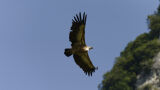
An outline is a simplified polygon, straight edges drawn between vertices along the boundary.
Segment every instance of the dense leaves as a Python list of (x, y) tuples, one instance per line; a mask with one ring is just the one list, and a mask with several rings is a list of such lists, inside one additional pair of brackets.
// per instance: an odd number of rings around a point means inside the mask
[(135, 84), (137, 75), (143, 72), (147, 75), (150, 71), (151, 67), (153, 63), (153, 58), (160, 50), (160, 38), (159, 40), (160, 32), (160, 7), (159, 7), (157, 12), (153, 15), (148, 16), (148, 25), (150, 29), (151, 30), (147, 33), (142, 34), (138, 36), (135, 40), (129, 43), (128, 44), (124, 50), (124, 51), (121, 52), (119, 57), (116, 58), (115, 63), (111, 71), (107, 72), (103, 77), (104, 79), (100, 85), (99, 84), (99, 89), (102, 90), (135, 90)]

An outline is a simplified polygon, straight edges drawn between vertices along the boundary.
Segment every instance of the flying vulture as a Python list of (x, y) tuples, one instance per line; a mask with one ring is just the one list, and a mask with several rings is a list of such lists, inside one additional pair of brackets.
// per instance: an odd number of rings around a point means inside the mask
[(91, 76), (92, 76), (92, 73), (95, 72), (96, 69), (98, 69), (98, 67), (94, 67), (94, 66), (91, 61), (89, 57), (88, 52), (91, 49), (93, 49), (93, 47), (87, 46), (85, 42), (85, 28), (87, 15), (85, 13), (84, 11), (83, 15), (82, 17), (80, 12), (79, 15), (77, 13), (76, 16), (75, 15), (74, 19), (72, 19), (72, 23), (71, 30), (69, 35), (69, 39), (71, 43), (71, 48), (66, 48), (64, 52), (64, 54), (68, 57), (72, 55), (73, 55), (73, 57), (77, 65), (83, 70), (86, 75)]

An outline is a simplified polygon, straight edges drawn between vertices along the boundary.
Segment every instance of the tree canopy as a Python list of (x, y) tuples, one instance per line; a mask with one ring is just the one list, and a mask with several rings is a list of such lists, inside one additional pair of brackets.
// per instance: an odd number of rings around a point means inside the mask
[(115, 63), (112, 69), (108, 72), (104, 74), (102, 83), (99, 85), (99, 89), (102, 90), (135, 90), (135, 86), (136, 80), (137, 75), (141, 73), (142, 71), (146, 74), (150, 73), (151, 67), (153, 63), (153, 58), (160, 50), (160, 7), (159, 5), (157, 12), (156, 12), (152, 15), (148, 16), (148, 26), (150, 30), (148, 33), (144, 33), (140, 35), (133, 41), (129, 42), (125, 49), (121, 52), (119, 57), (116, 58)]

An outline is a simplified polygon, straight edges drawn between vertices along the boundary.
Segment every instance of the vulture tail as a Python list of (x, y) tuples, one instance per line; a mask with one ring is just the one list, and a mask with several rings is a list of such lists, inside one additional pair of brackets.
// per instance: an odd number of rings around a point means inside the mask
[(72, 49), (66, 48), (64, 52), (64, 54), (68, 57), (72, 55)]

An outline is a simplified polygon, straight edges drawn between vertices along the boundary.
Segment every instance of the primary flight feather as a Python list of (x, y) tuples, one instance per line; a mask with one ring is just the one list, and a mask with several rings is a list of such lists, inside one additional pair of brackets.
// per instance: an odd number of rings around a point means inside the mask
[(69, 35), (69, 39), (71, 43), (71, 48), (66, 48), (64, 52), (64, 54), (68, 57), (72, 55), (73, 55), (73, 57), (76, 63), (87, 75), (92, 76), (92, 73), (95, 72), (96, 69), (98, 69), (96, 66), (95, 68), (91, 61), (89, 57), (88, 52), (90, 49), (94, 49), (91, 47), (86, 45), (85, 40), (85, 28), (87, 16), (84, 12), (82, 17), (81, 13), (78, 14), (80, 15), (76, 14), (76, 17), (75, 15), (73, 20), (72, 18), (72, 23), (71, 30)]

